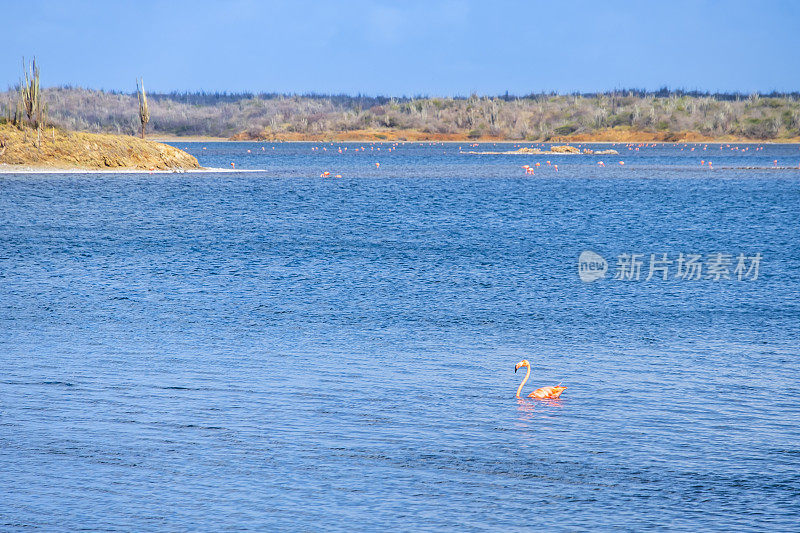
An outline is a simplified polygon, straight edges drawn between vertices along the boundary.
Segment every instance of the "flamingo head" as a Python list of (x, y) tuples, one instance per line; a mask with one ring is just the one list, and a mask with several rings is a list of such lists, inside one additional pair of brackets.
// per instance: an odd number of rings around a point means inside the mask
[(528, 360), (524, 359), (515, 365), (515, 374), (519, 368), (526, 367), (530, 367)]

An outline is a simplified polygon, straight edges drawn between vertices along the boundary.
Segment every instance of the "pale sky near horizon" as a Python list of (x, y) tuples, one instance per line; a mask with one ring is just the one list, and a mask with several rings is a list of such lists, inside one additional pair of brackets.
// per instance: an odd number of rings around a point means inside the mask
[(314, 2), (148, 0), (109, 2), (85, 0), (27, 0), (1, 5), (6, 20), (0, 40), (0, 90), (18, 81), (22, 58), (38, 57), (44, 86), (67, 85), (132, 92), (140, 74), (150, 91), (306, 92), (381, 95), (410, 95), (525, 94), (542, 91), (585, 92), (630, 88), (656, 89), (663, 87), (717, 91), (800, 91), (800, 2), (772, 0), (755, 2), (711, 0), (568, 2), (478, 2), (465, 0)]

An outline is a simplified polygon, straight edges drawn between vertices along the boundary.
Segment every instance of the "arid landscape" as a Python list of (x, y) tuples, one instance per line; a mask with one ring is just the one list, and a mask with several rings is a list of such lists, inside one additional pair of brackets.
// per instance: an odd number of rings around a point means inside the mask
[(33, 165), (38, 168), (68, 169), (73, 168), (96, 169), (132, 169), (151, 170), (196, 169), (200, 167), (196, 158), (172, 146), (132, 136), (72, 132), (54, 127), (44, 128), (38, 139), (36, 130), (29, 127), (18, 128), (8, 124), (0, 124), (0, 169), (6, 166), (12, 167)]
[[(197, 93), (148, 94), (151, 116), (147, 132), (159, 138), (208, 137), (237, 140), (334, 141), (359, 140), (387, 141), (408, 140), (460, 141), (465, 140), (500, 141), (600, 142), (759, 141), (790, 142), (800, 140), (800, 94), (720, 94), (688, 93), (663, 89), (655, 92), (629, 90), (595, 94), (537, 94), (525, 96), (473, 96), (461, 98), (388, 97), (258, 94)], [(43, 99), (47, 102), (50, 121), (66, 129), (88, 132), (134, 135), (140, 130), (136, 93), (111, 92), (67, 87), (42, 89)], [(8, 117), (13, 111), (15, 91), (0, 94), (0, 116)]]
[(486, 2), (467, 0), (303, 2), (220, 0), (20, 0), (4, 3), (0, 76), (0, 531), (425, 531), (544, 531), (797, 532), (800, 513), (800, 72), (800, 1)]

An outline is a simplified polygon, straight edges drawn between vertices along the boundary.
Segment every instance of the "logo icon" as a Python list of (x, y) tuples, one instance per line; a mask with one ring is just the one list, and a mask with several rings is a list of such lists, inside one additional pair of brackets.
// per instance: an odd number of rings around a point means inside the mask
[(578, 271), (580, 279), (584, 282), (589, 283), (604, 277), (608, 269), (608, 265), (605, 259), (601, 256), (593, 251), (585, 250), (580, 255), (578, 261)]

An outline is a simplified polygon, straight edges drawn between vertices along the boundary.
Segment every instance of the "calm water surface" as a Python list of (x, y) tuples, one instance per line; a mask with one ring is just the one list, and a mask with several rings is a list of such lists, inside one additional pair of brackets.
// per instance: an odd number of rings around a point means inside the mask
[[(371, 145), (179, 143), (209, 166), (266, 169), (256, 173), (0, 176), (0, 530), (354, 529), (523, 530), (546, 526), (563, 529), (797, 530), (800, 502), (800, 170), (744, 170), (745, 166), (794, 166), (800, 164), (800, 146), (771, 146), (742, 153), (723, 145), (642, 148), (637, 152), (618, 145), (619, 156), (459, 156), (458, 145)], [(757, 280), (645, 281), (650, 253), (763, 254)], [(559, 402), (516, 401), (514, 364), (528, 358), (534, 370), (527, 389), (562, 382), (569, 387)], [(609, 261), (608, 277), (587, 285), (578, 279), (577, 255), (589, 248)], [(638, 252), (645, 256), (641, 281), (614, 280), (617, 255)], [(534, 177), (525, 176), (519, 166), (541, 162)], [(326, 169), (342, 179), (319, 179)]]

